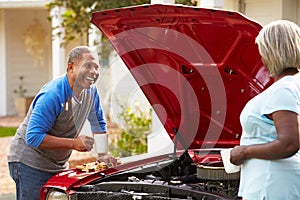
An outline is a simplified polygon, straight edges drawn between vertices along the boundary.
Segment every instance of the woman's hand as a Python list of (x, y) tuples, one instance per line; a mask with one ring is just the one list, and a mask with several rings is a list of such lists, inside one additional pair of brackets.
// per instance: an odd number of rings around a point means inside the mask
[(238, 146), (234, 147), (231, 151), (230, 156), (230, 161), (232, 164), (239, 165), (243, 164), (243, 163), (246, 159), (246, 148), (248, 147), (244, 146)]

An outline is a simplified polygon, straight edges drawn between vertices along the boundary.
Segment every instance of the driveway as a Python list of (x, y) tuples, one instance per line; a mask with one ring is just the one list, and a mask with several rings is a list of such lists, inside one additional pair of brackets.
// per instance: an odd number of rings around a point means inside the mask
[(16, 198), (15, 193), (10, 193), (6, 194), (0, 194), (0, 200), (15, 200)]
[(12, 137), (0, 137), (0, 179), (2, 184), (0, 184), (0, 200), (6, 200), (7, 198), (7, 196), (12, 196), (10, 195), (6, 195), (9, 194), (14, 194), (15, 192), (15, 184), (11, 177), (10, 178), (7, 162), (7, 158), (6, 158), (9, 145)]

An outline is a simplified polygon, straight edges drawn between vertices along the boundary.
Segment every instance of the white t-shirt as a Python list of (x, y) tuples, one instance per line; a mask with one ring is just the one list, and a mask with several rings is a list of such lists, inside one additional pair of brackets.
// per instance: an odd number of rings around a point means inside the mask
[[(243, 197), (243, 200), (300, 200), (300, 151), (290, 158), (275, 160), (250, 159), (245, 161), (241, 169), (241, 176), (239, 192), (239, 196)], [(240, 143), (242, 145), (261, 144), (270, 142), (277, 139), (277, 133), (273, 121), (264, 116), (279, 110), (286, 110), (295, 112), (300, 114), (300, 75), (299, 73), (293, 76), (286, 76), (277, 81), (263, 92), (249, 101), (244, 108), (240, 116), (240, 119), (243, 131)]]

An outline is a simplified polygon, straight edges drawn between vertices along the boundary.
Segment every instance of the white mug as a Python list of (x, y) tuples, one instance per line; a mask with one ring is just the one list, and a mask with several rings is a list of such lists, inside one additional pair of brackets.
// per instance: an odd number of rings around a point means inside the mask
[(223, 149), (220, 151), (222, 159), (226, 173), (235, 173), (239, 171), (240, 171), (240, 166), (235, 165), (230, 162), (230, 153), (232, 149), (233, 148), (229, 148), (227, 149)]
[(95, 148), (97, 153), (107, 153), (108, 151), (108, 135), (106, 134), (94, 134), (95, 144)]

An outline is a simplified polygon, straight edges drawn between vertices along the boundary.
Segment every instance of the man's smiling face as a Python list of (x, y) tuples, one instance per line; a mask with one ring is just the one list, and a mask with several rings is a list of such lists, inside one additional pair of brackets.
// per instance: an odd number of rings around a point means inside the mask
[(75, 64), (76, 65), (75, 70), (76, 68), (76, 73), (75, 86), (78, 88), (84, 89), (88, 89), (90, 88), (92, 84), (94, 84), (99, 76), (99, 66), (96, 59), (94, 57), (92, 53), (85, 53), (81, 56), (83, 57), (81, 61)]

